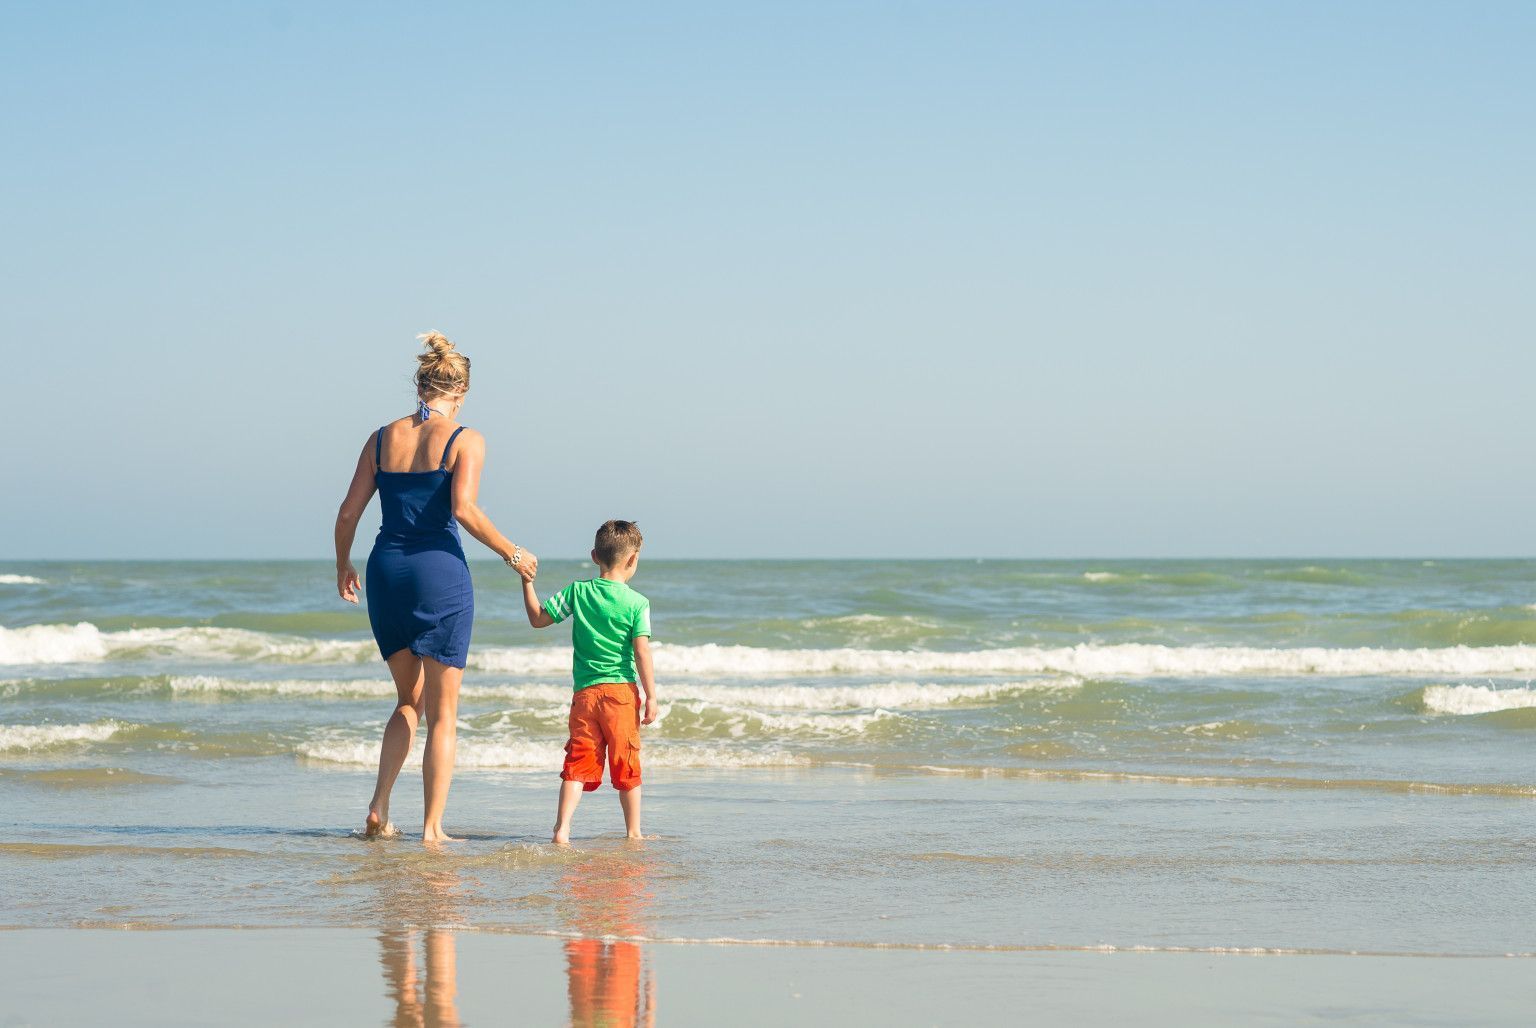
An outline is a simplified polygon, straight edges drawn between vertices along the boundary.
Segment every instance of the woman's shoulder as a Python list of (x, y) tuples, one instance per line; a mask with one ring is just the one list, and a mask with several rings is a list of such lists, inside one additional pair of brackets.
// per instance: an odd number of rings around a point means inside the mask
[(387, 420), (378, 427), (370, 431), (369, 436), (370, 440), (380, 433), (389, 433), (398, 427), (407, 426), (414, 420), (412, 415), (403, 417)]

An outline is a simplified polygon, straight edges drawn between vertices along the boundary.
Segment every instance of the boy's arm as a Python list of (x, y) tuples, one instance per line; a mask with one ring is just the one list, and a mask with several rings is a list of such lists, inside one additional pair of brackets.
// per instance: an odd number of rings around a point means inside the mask
[(640, 723), (648, 725), (654, 722), (656, 717), (656, 692), (649, 636), (636, 636), (633, 642), (636, 668), (640, 685), (645, 695), (645, 709)]
[(554, 619), (543, 609), (532, 581), (525, 579), (523, 583), (523, 596), (525, 604), (525, 609), (530, 625), (534, 628), (544, 628), (555, 624)]

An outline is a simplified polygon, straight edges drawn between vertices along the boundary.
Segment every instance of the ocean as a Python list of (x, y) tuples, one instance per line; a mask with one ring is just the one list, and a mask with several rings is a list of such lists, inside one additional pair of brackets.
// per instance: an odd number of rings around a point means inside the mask
[[(567, 629), (529, 629), (514, 575), (497, 563), (473, 563), (478, 613), (461, 706), (457, 770), (445, 825), (465, 840), (437, 853), (419, 845), (421, 738), (392, 803), (405, 838), (377, 843), (358, 838), (392, 690), (361, 611), (336, 599), (329, 562), (14, 562), (0, 566), (0, 928), (302, 928), (502, 932), (516, 935), (857, 948), (1467, 956), (1531, 955), (1536, 904), (1529, 871), (1536, 860), (1536, 560), (681, 562), (643, 560), (633, 585), (652, 600), (661, 719), (644, 732), (647, 842), (626, 844), (615, 794), (605, 787), (582, 801), (569, 850), (548, 846), (570, 689)], [(573, 559), (542, 563), (541, 595), (592, 571)]]

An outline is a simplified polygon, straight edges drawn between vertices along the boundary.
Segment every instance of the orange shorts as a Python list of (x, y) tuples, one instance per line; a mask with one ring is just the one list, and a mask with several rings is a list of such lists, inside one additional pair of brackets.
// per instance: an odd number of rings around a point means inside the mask
[(565, 747), (566, 756), (561, 774), (562, 780), (583, 782), (585, 791), (595, 790), (601, 785), (603, 766), (606, 761), (612, 786), (619, 791), (626, 791), (641, 784), (640, 751), (640, 712), (639, 693), (635, 683), (604, 683), (588, 686), (575, 692), (569, 717), (569, 740)]

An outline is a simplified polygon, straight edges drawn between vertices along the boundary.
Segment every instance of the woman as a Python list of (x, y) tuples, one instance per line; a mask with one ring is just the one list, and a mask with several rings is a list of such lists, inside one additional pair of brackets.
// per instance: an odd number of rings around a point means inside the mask
[(390, 793), (411, 747), (418, 721), (425, 717), (428, 733), (424, 761), (424, 843), (450, 841), (441, 823), (452, 774), (456, 742), (457, 702), (470, 639), (474, 608), (472, 583), (457, 527), (461, 525), (529, 581), (536, 575), (537, 557), (507, 540), (476, 504), (485, 448), (483, 436), (460, 426), (456, 420), (469, 386), (469, 362), (443, 334), (432, 332), (419, 337), (428, 351), (418, 356), (416, 412), (378, 429), (365, 443), (335, 525), (338, 595), (357, 604), (360, 580), (349, 556), (357, 525), (375, 490), (381, 495), (382, 526), (367, 564), (366, 590), (371, 628), (397, 688), (397, 703), (385, 729), (376, 787), (364, 825), (367, 837), (397, 834), (388, 817)]

